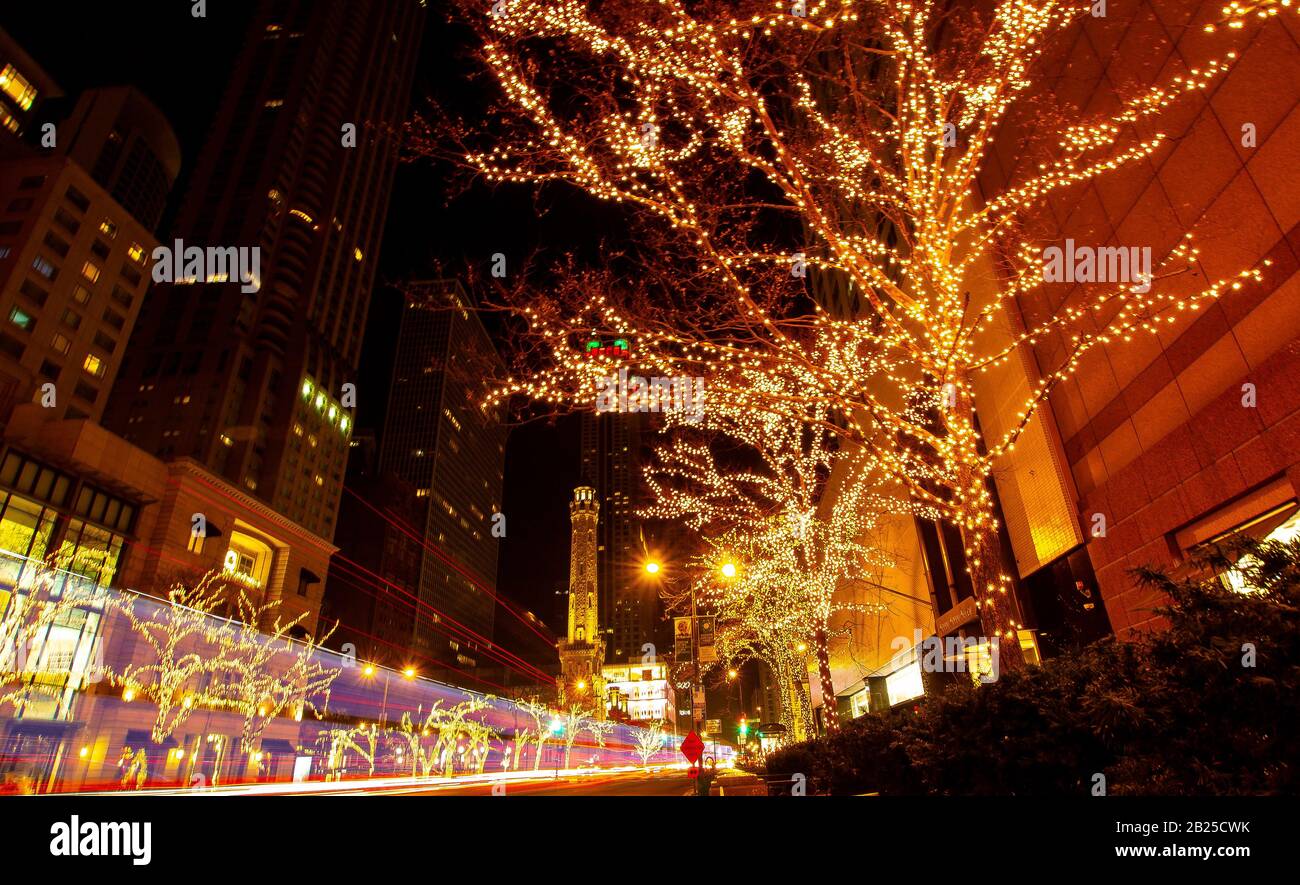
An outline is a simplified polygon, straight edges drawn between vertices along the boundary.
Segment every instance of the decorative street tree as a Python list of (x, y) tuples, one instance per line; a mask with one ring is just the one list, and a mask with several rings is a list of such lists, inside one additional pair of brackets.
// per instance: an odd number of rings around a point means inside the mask
[(605, 735), (613, 730), (615, 724), (598, 718), (596, 712), (578, 703), (573, 703), (559, 715), (563, 725), (563, 731), (560, 737), (564, 745), (564, 751), (562, 768), (566, 769), (570, 767), (571, 753), (582, 733), (589, 733), (598, 746), (605, 747)]
[(515, 700), (515, 708), (532, 719), (532, 727), (523, 729), (516, 733), (516, 768), (522, 768), (524, 761), (524, 754), (531, 740), (535, 743), (532, 765), (533, 770), (539, 770), (543, 756), (543, 749), (546, 742), (551, 735), (551, 722), (555, 715), (550, 707), (536, 698)]
[(664, 729), (664, 722), (660, 720), (639, 728), (636, 733), (635, 740), (636, 753), (641, 762), (642, 766), (648, 766), (651, 760), (657, 756), (667, 743), (668, 737)]
[[(796, 418), (767, 411), (741, 411), (710, 403), (700, 415), (674, 412), (665, 415), (664, 441), (645, 471), (654, 504), (645, 511), (648, 516), (679, 521), (704, 538), (724, 537), (731, 548), (745, 547), (738, 578), (713, 583), (702, 591), (724, 617), (754, 616), (766, 625), (776, 610), (785, 629), (814, 648), (823, 698), (834, 699), (829, 650), (829, 619), (838, 607), (834, 600), (841, 584), (875, 573), (888, 559), (872, 545), (880, 514), (920, 510), (897, 495), (882, 494), (880, 478), (868, 453), (845, 443), (826, 429), (832, 417), (821, 404), (806, 404)], [(739, 385), (796, 403), (799, 393), (785, 380), (738, 368)], [(839, 492), (823, 505), (823, 490), (833, 475)], [(716, 574), (718, 562), (702, 562), (701, 574)], [(724, 548), (713, 555), (737, 558), (738, 550)], [(755, 594), (770, 604), (753, 604)]]
[[(416, 126), (415, 149), (443, 153), (451, 129), (470, 168), (491, 182), (566, 183), (625, 209), (637, 232), (625, 254), (609, 257), (607, 271), (565, 274), (550, 292), (523, 286), (515, 305), (545, 365), (529, 365), (493, 399), (522, 393), (537, 401), (590, 408), (597, 378), (611, 373), (606, 358), (589, 359), (578, 345), (593, 334), (630, 341), (639, 372), (649, 377), (705, 377), (710, 400), (788, 415), (790, 402), (717, 381), (736, 365), (787, 380), (801, 391), (798, 402), (819, 401), (835, 410), (835, 430), (863, 447), (917, 501), (960, 528), (984, 632), (1002, 639), (1002, 668), (1021, 665), (1009, 576), (1003, 570), (989, 479), (1047, 397), (1092, 348), (1156, 332), (1209, 300), (1262, 275), (1253, 268), (1210, 282), (1200, 272), (1190, 230), (1156, 246), (1150, 268), (1074, 287), (1064, 299), (1045, 297), (1044, 241), (1033, 236), (1049, 196), (1160, 152), (1170, 138), (1150, 125), (1172, 102), (1221, 78), (1235, 54), (1190, 62), (1166, 84), (1143, 88), (1094, 117), (1073, 106), (1048, 106), (1041, 58), (1068, 29), (1091, 22), (1088, 0), (1011, 0), (971, 6), (922, 0), (819, 0), (774, 4), (768, 0), (608, 0), (509, 0), (496, 4), (460, 0), (458, 7), (482, 36), (481, 60), (501, 87), (501, 111), (473, 130), (450, 125), (427, 139)], [(975, 380), (1041, 342), (1053, 343), (1008, 425), (985, 439), (976, 420)], [(1031, 118), (1009, 184), (993, 186), (984, 174), (994, 137), (1017, 120)], [(835, 311), (811, 300), (806, 281), (842, 292)], [(1222, 18), (1239, 27), (1251, 3), (1229, 8)], [(1261, 2), (1262, 19), (1278, 7)]]
[[(230, 656), (234, 663), (234, 678), (227, 682), (228, 698), (219, 704), (243, 714), (244, 722), (241, 737), (241, 749), (248, 754), (255, 750), (265, 729), (287, 711), (298, 720), (308, 711), (318, 715), (328, 703), (330, 687), (341, 672), (339, 668), (327, 668), (320, 663), (322, 644), (333, 633), (332, 629), (319, 638), (289, 639), (289, 631), (305, 619), (305, 613), (284, 624), (276, 613), (278, 604), (256, 607), (242, 591), (236, 602), (237, 639)], [(273, 619), (268, 624), (263, 617), (268, 615)]]
[(319, 664), (319, 643), (314, 640), (290, 640), (289, 633), (306, 615), (284, 622), (277, 616), (279, 601), (255, 604), (242, 586), (234, 589), (234, 620), (216, 614), (231, 605), (232, 588), (215, 573), (209, 573), (191, 588), (179, 583), (170, 590), (165, 602), (125, 593), (111, 597), (112, 607), (121, 614), (147, 653), (143, 660), (133, 660), (107, 674), (130, 697), (143, 697), (158, 708), (151, 739), (160, 744), (199, 708), (234, 710), (245, 717), (241, 741), (245, 752), (251, 752), (269, 723), (290, 708), (297, 717), (307, 708), (317, 712), (316, 699), (328, 697), (329, 688), (340, 671)]
[(403, 754), (409, 757), (412, 777), (427, 776), (434, 760), (434, 751), (427, 746), (426, 738), (431, 734), (421, 708), (414, 719), (409, 710), (403, 713), (397, 728), (390, 734), (390, 740), (398, 745)]
[(456, 764), (460, 762), (462, 769), (476, 767), (474, 751), (487, 747), (496, 735), (495, 730), (489, 729), (476, 714), (490, 707), (488, 699), (473, 697), (452, 706), (444, 707), (441, 701), (435, 703), (426, 720), (426, 728), (435, 732), (437, 737), (432, 753), (437, 768), (443, 776), (450, 777), (455, 773)]
[(154, 743), (162, 743), (202, 705), (215, 706), (229, 700), (227, 679), (232, 678), (238, 663), (232, 654), (238, 646), (239, 625), (232, 621), (212, 614), (228, 601), (228, 587), (213, 574), (207, 574), (191, 588), (179, 583), (170, 589), (165, 603), (131, 595), (116, 600), (114, 607), (125, 618), (139, 642), (149, 653), (140, 661), (132, 660), (111, 673), (112, 681), (123, 688), (123, 697), (131, 701), (140, 696), (158, 708), (150, 736)]

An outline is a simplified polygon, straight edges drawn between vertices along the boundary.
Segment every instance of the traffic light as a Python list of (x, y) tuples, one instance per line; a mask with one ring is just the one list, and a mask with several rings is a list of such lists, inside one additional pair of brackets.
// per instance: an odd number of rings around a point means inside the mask
[(550, 730), (553, 735), (558, 736), (562, 734), (564, 730), (564, 724), (562, 720), (558, 718), (553, 718), (550, 723)]
[(747, 719), (743, 717), (739, 721), (738, 729), (739, 737), (743, 740), (747, 737), (749, 730)]

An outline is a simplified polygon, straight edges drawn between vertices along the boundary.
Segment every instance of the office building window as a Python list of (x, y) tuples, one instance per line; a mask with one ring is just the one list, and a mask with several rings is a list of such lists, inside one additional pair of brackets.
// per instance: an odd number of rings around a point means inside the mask
[(65, 197), (72, 205), (83, 213), (89, 209), (90, 204), (90, 200), (74, 186), (70, 186), (65, 193)]
[(15, 306), (11, 310), (9, 317), (9, 322), (14, 325), (26, 331), (31, 331), (35, 326), (35, 319), (28, 313), (19, 307)]
[(41, 256), (37, 255), (33, 260), (32, 266), (39, 274), (48, 280), (53, 280), (57, 275), (57, 268), (50, 262)]
[(38, 94), (36, 88), (11, 64), (7, 64), (0, 71), (0, 91), (11, 98), (21, 110), (30, 110)]

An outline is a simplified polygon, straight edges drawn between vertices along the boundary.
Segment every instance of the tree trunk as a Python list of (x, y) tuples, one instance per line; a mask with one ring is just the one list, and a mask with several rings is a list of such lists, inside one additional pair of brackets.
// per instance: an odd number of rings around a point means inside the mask
[(1011, 672), (1023, 668), (1025, 661), (1020, 647), (1012, 581), (1003, 568), (1001, 548), (994, 530), (968, 530), (962, 529), (963, 542), (967, 550), (967, 565), (974, 589), (982, 632), (985, 637), (998, 638), (998, 654), (995, 673)]
[[(983, 519), (982, 524), (971, 527), (959, 522), (960, 529), (983, 636), (998, 640), (995, 674), (1021, 669), (1025, 663), (1019, 642), (1013, 584), (1005, 569), (994, 516), (994, 501), (989, 491), (990, 478), (971, 464), (959, 464), (956, 471), (958, 499), (969, 514)], [(975, 420), (974, 404), (969, 392), (972, 387), (968, 372), (954, 392), (950, 410), (945, 417), (950, 436), (966, 451), (984, 451)]]
[(814, 639), (817, 655), (819, 682), (823, 700), (823, 719), (827, 733), (833, 733), (839, 729), (836, 699), (829, 659), (828, 636), (825, 627), (816, 631)]

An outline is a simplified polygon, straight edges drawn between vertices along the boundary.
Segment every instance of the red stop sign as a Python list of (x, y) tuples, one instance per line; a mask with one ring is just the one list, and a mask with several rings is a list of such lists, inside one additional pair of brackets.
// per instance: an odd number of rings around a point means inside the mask
[(696, 732), (692, 730), (683, 741), (680, 747), (680, 750), (687, 760), (693, 764), (699, 760), (703, 753), (705, 746), (703, 742)]

